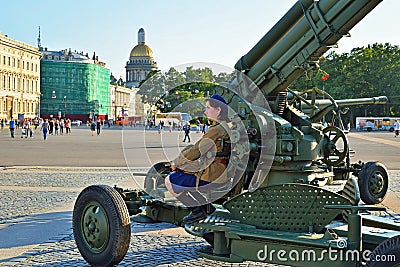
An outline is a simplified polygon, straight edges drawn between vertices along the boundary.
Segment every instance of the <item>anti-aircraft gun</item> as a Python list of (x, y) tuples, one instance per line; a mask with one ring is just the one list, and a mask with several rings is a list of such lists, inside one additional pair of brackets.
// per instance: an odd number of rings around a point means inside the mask
[[(79, 250), (86, 261), (94, 265), (111, 266), (121, 261), (129, 248), (131, 231), (130, 220), (142, 221), (167, 222), (182, 226), (191, 234), (202, 237), (210, 244), (210, 248), (196, 252), (210, 259), (231, 262), (242, 262), (248, 260), (279, 264), (302, 266), (320, 266), (325, 263), (335, 266), (361, 266), (362, 260), (369, 266), (384, 266), (373, 260), (379, 255), (394, 255), (397, 264), (400, 259), (400, 226), (393, 220), (361, 215), (361, 211), (385, 211), (384, 207), (359, 205), (360, 197), (365, 204), (376, 204), (381, 202), (387, 193), (389, 177), (385, 166), (380, 162), (351, 163), (347, 138), (342, 127), (331, 126), (325, 127), (322, 123), (324, 116), (330, 114), (339, 119), (341, 107), (348, 105), (385, 103), (386, 97), (349, 100), (336, 100), (324, 91), (314, 88), (299, 93), (289, 88), (292, 82), (309, 68), (318, 68), (318, 59), (341, 38), (348, 35), (349, 30), (382, 1), (378, 0), (318, 0), (302, 0), (296, 2), (275, 26), (244, 56), (235, 65), (236, 75), (224, 84), (221, 94), (227, 99), (232, 119), (229, 144), (231, 150), (228, 171), (232, 178), (223, 188), (204, 196), (215, 204), (220, 204), (219, 208), (205, 220), (192, 224), (183, 225), (182, 219), (188, 212), (187, 208), (174, 199), (167, 195), (163, 180), (171, 170), (169, 162), (156, 163), (144, 177), (144, 190), (134, 190), (100, 185), (90, 186), (83, 190), (75, 203), (73, 219), (74, 236)], [(321, 187), (328, 182), (336, 179), (346, 181), (343, 189), (337, 192)], [(330, 259), (332, 249), (346, 257), (334, 260)], [(369, 260), (359, 256), (368, 250), (373, 250)], [(267, 252), (282, 251), (278, 257)]]

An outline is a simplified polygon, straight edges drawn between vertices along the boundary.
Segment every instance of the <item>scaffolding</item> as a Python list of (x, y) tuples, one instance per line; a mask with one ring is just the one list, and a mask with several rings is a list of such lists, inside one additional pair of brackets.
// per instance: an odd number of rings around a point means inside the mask
[(102, 115), (108, 115), (110, 103), (109, 91), (110, 71), (102, 65), (85, 62), (55, 61), (48, 61), (46, 60), (41, 62), (41, 104), (40, 102), (41, 113), (43, 117), (68, 117), (72, 119), (79, 119), (85, 121), (89, 119), (89, 114)]

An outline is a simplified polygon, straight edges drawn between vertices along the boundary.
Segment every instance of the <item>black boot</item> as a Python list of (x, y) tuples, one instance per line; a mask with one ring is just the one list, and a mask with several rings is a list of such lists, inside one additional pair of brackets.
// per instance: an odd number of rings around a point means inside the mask
[(209, 215), (215, 212), (216, 210), (216, 208), (210, 203), (208, 204), (207, 204), (203, 206), (202, 206), (206, 214)]
[(187, 224), (188, 223), (193, 223), (207, 218), (207, 215), (205, 211), (204, 206), (198, 206), (196, 207), (189, 207), (190, 212), (191, 211), (189, 215), (185, 216), (183, 219), (183, 223)]

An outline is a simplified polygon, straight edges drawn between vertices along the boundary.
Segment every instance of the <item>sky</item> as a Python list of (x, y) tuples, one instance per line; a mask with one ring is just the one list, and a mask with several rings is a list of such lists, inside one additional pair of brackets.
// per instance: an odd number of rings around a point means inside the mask
[[(146, 33), (146, 44), (152, 49), (159, 69), (164, 70), (184, 64), (199, 62), (206, 62), (218, 64), (232, 68), (239, 58), (248, 52), (268, 31), (297, 1), (291, 0), (281, 0), (277, 1), (267, 0), (190, 0), (116, 0), (112, 1), (98, 0), (70, 0), (66, 1), (54, 0), (15, 0), (1, 2), (0, 32), (13, 39), (37, 46), (38, 28), (41, 27), (41, 42), (42, 46), (54, 51), (69, 49), (97, 55), (117, 78), (122, 77), (125, 81), (125, 67), (132, 49), (137, 43), (137, 33), (140, 28), (144, 28)], [(375, 43), (389, 43), (393, 45), (400, 45), (400, 35), (397, 28), (400, 20), (398, 13), (400, 9), (400, 0), (384, 0), (350, 31), (352, 37), (342, 38), (339, 42), (339, 48), (333, 49), (338, 53), (349, 52), (353, 48)]]

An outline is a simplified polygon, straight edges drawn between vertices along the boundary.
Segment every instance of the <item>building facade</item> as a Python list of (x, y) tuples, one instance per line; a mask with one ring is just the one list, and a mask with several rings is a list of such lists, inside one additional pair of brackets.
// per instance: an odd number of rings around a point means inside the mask
[(43, 57), (41, 61), (41, 69), (40, 73), (41, 79), (41, 98), (40, 107), (42, 117), (48, 118), (52, 117), (57, 118), (69, 118), (72, 120), (78, 119), (85, 122), (97, 116), (107, 120), (109, 115), (110, 105), (110, 92), (109, 88), (110, 80), (110, 70), (105, 67), (105, 63), (98, 61), (98, 57), (94, 55), (92, 58), (82, 52), (68, 50), (56, 51), (47, 51), (47, 49), (41, 49), (43, 53)]
[(145, 42), (145, 32), (142, 27), (138, 32), (138, 45), (134, 46), (130, 53), (129, 62), (128, 60), (125, 67), (126, 69), (126, 87), (130, 88), (135, 87), (139, 87), (140, 82), (146, 79), (147, 76), (151, 71), (158, 70), (157, 64), (154, 59), (153, 52), (149, 46)]
[(111, 102), (110, 110), (111, 118), (115, 122), (120, 118), (127, 116), (134, 116), (135, 107), (131, 100), (136, 94), (136, 90), (132, 88), (128, 88), (124, 86), (123, 81), (122, 83), (120, 79), (118, 82), (110, 84), (110, 104)]
[(39, 107), (40, 97), (40, 61), (42, 54), (39, 52), (37, 47), (12, 39), (0, 33), (0, 119), (7, 120), (13, 119), (32, 118), (40, 115)]

